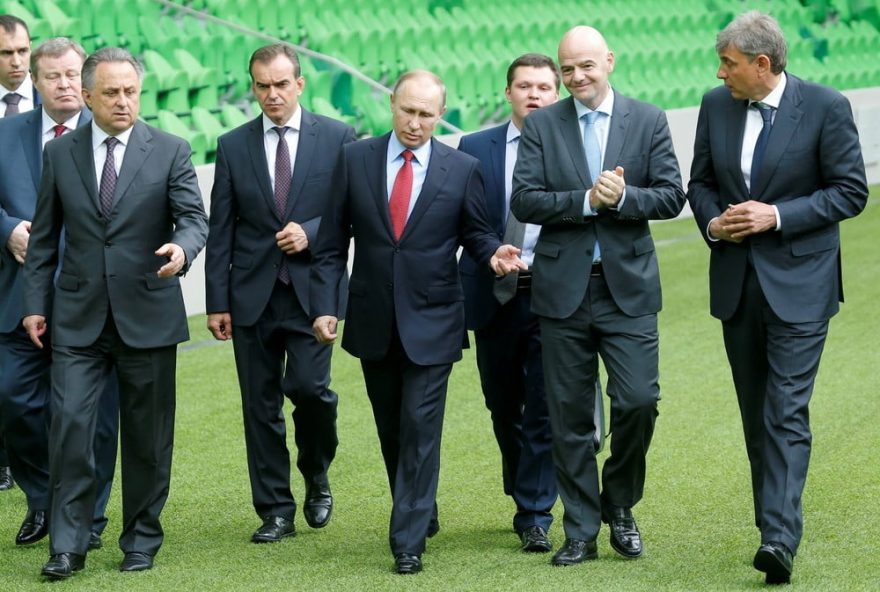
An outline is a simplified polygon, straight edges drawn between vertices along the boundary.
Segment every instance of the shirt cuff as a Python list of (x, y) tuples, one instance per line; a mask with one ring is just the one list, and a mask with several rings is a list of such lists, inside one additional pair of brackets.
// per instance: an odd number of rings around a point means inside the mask
[(592, 209), (589, 199), (589, 190), (584, 193), (585, 195), (583, 209), (583, 216), (586, 217), (590, 216), (594, 216), (598, 213)]
[(772, 205), (776, 220), (776, 224), (775, 228), (776, 232), (781, 230), (781, 220), (778, 208), (776, 205)]
[(719, 217), (715, 217), (711, 219), (707, 225), (706, 230), (706, 235), (709, 241), (714, 242), (719, 242), (720, 239), (716, 238), (711, 234), (710, 230), (711, 224)]

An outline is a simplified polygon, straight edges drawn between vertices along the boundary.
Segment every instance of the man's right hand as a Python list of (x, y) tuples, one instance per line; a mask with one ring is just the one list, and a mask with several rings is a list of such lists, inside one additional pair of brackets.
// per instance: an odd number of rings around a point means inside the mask
[(23, 220), (14, 228), (7, 241), (7, 247), (19, 264), (24, 264), (26, 256), (31, 226), (31, 221)]
[(38, 348), (43, 349), (43, 345), (40, 338), (47, 331), (46, 318), (41, 315), (30, 315), (25, 317), (22, 322), (23, 326), (27, 332), (31, 340)]
[(232, 332), (231, 315), (227, 312), (215, 313), (208, 314), (207, 327), (216, 339), (221, 341), (225, 341), (232, 338)]
[(336, 316), (324, 315), (316, 318), (313, 323), (313, 331), (317, 340), (322, 344), (327, 345), (334, 344), (337, 337), (337, 326), (338, 320)]

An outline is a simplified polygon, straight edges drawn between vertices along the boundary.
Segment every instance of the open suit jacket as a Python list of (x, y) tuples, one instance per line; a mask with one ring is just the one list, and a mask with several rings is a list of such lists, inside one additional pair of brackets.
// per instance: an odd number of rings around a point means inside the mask
[(405, 352), (411, 361), (419, 365), (447, 364), (459, 360), (465, 337), (464, 304), (456, 254), (461, 243), (480, 264), (486, 265), (500, 243), (488, 224), (483, 198), (483, 185), (478, 161), (433, 139), (431, 156), (424, 184), (399, 241), (394, 238), (389, 214), (386, 181), (386, 156), (390, 134), (346, 145), (334, 172), (331, 207), (324, 214), (313, 267), (311, 317), (337, 314), (336, 282), (346, 263), (351, 230), (355, 245), (346, 324), (342, 339), (342, 347), (356, 357), (368, 360), (380, 360), (387, 352), (395, 323)]
[(562, 319), (569, 317), (583, 301), (587, 288), (595, 243), (600, 242), (605, 279), (616, 304), (625, 315), (634, 316), (656, 313), (662, 307), (658, 263), (647, 220), (672, 218), (679, 214), (685, 202), (678, 167), (665, 115), (658, 107), (631, 99), (615, 92), (615, 99), (602, 169), (612, 170), (617, 166), (623, 167), (626, 184), (625, 199), (619, 209), (603, 209), (595, 216), (583, 216), (585, 193), (592, 187), (583, 146), (582, 125), (578, 119), (572, 97), (533, 112), (525, 119), (514, 173), (511, 211), (522, 221), (543, 225), (536, 247), (533, 267), (532, 310), (540, 316)]
[(700, 108), (688, 198), (696, 220), (705, 238), (709, 223), (730, 205), (753, 199), (777, 206), (780, 215), (781, 231), (756, 234), (739, 243), (706, 240), (710, 248), (710, 307), (712, 315), (724, 321), (732, 318), (740, 301), (749, 256), (768, 304), (780, 319), (790, 323), (825, 321), (837, 312), (843, 297), (841, 275), (838, 221), (857, 215), (866, 205), (868, 191), (858, 137), (849, 102), (840, 93), (787, 74), (787, 82), (766, 148), (761, 175), (750, 196), (741, 172), (740, 163), (748, 100), (735, 100), (724, 86), (706, 93)]
[[(183, 248), (188, 267), (205, 244), (207, 221), (187, 143), (138, 121), (133, 127), (115, 189), (113, 207), (108, 221), (101, 213), (93, 154), (91, 126), (85, 126), (48, 143), (44, 152), (43, 174), (24, 272), (24, 315), (39, 314), (51, 320), (54, 345), (81, 347), (93, 344), (105, 325), (109, 306), (121, 339), (132, 348), (157, 348), (182, 342), (189, 338), (179, 277), (159, 278), (156, 272), (164, 262), (153, 252), (164, 243), (173, 242)], [(52, 280), (58, 261), (58, 242), (63, 224), (66, 232), (66, 247), (53, 301)]]
[[(349, 126), (304, 110), (285, 217), (278, 217), (265, 152), (262, 116), (220, 137), (211, 202), (210, 234), (206, 258), (207, 312), (230, 312), (234, 324), (248, 326), (254, 324), (268, 303), (281, 264), (287, 266), (295, 295), (307, 315), (309, 310), (309, 268), (323, 209), (328, 201), (332, 171), (340, 145), (355, 140), (354, 130)], [(299, 222), (308, 237), (310, 249), (287, 257), (277, 246), (274, 234), (290, 221)], [(343, 274), (339, 291), (343, 308), (347, 284), (347, 274)]]

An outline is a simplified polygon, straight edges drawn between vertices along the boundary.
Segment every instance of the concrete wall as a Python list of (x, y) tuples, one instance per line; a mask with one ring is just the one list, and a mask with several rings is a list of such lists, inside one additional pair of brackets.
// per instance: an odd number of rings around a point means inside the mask
[[(880, 88), (870, 88), (843, 92), (852, 102), (855, 119), (858, 126), (869, 184), (880, 184)], [(698, 108), (691, 108), (671, 110), (667, 112), (675, 150), (680, 166), (685, 187), (689, 178), (690, 165), (693, 157), (693, 148)], [(201, 253), (182, 282), (188, 315), (199, 314), (205, 312), (204, 262), (204, 253)], [(210, 212), (210, 192), (213, 181), (214, 165), (205, 165), (197, 169), (200, 186), (206, 207)], [(457, 146), (459, 136), (448, 135), (438, 138), (451, 146)], [(686, 207), (681, 216), (689, 216), (691, 211)]]

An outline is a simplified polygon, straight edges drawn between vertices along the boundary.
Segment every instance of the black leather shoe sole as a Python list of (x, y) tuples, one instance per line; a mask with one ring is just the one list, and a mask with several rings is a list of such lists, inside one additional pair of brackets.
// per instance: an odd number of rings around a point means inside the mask
[(784, 562), (783, 558), (772, 551), (762, 546), (756, 554), (753, 561), (753, 565), (755, 569), (766, 574), (766, 584), (786, 584), (790, 583), (792, 569)]

